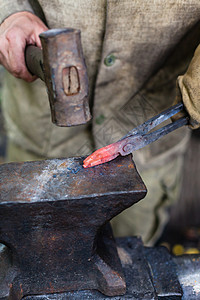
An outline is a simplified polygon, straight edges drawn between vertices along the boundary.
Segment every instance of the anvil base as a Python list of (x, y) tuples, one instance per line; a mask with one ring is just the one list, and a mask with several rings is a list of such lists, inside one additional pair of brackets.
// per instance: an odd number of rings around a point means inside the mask
[(123, 295), (126, 291), (126, 285), (121, 264), (109, 224), (109, 220), (144, 197), (146, 193), (146, 189), (136, 169), (131, 156), (123, 158), (119, 157), (110, 163), (87, 169), (83, 169), (83, 158), (56, 159), (36, 162), (14, 163), (0, 165), (0, 243), (7, 246), (11, 263), (5, 272), (5, 276), (1, 276), (1, 257), (0, 260), (0, 300), (20, 300), (31, 295), (56, 294), (79, 290), (97, 290), (108, 296)]
[(123, 299), (142, 300), (176, 300), (180, 299), (185, 300), (200, 300), (200, 271), (200, 255), (187, 255), (179, 257), (172, 257), (164, 247), (150, 248), (144, 247), (140, 239), (135, 237), (132, 238), (121, 238), (117, 240), (119, 257), (120, 257), (124, 272), (127, 286), (127, 291), (125, 295), (121, 296), (108, 297), (96, 291), (90, 291), (88, 290), (68, 292), (66, 293), (25, 297), (24, 300), (95, 300), (119, 300)]

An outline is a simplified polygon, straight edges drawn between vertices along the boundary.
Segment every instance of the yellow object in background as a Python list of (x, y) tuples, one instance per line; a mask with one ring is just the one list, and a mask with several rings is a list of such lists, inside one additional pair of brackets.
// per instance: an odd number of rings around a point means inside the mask
[(199, 254), (200, 252), (197, 248), (188, 248), (185, 252), (184, 254)]
[(184, 245), (179, 244), (175, 244), (177, 245), (174, 245), (172, 249), (172, 253), (177, 256), (185, 254), (200, 254), (200, 252), (197, 248), (193, 247), (187, 248), (186, 249), (182, 246)]
[(184, 253), (184, 247), (182, 245), (178, 244), (177, 244), (175, 245), (174, 245), (172, 249), (172, 253), (177, 256), (179, 255), (183, 255)]

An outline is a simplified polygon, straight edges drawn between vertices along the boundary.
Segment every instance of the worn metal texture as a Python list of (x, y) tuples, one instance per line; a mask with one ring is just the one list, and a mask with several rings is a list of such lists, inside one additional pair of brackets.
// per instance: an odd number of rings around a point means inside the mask
[(157, 299), (153, 284), (152, 283), (148, 265), (148, 263), (145, 258), (143, 244), (139, 238), (133, 237), (135, 238), (123, 238), (117, 239), (118, 251), (120, 257), (124, 272), (127, 286), (127, 290), (125, 295), (121, 296), (116, 296), (112, 297), (106, 296), (102, 294), (97, 291), (77, 291), (58, 294), (35, 296), (28, 296), (23, 300), (81, 300), (97, 300), (118, 300), (122, 299), (141, 300), (150, 300)]
[(116, 249), (111, 230), (107, 224), (110, 219), (145, 196), (146, 190), (144, 185), (134, 166), (131, 156), (124, 158), (119, 158), (107, 164), (88, 169), (82, 168), (83, 158), (56, 159), (44, 161), (6, 164), (0, 166), (0, 241), (8, 247), (12, 254), (12, 266), (8, 268), (0, 295), (0, 299), (18, 300), (25, 296), (43, 294), (59, 293), (71, 290), (96, 289), (109, 296), (124, 294), (126, 289), (123, 273)]
[(182, 299), (183, 294), (176, 270), (176, 265), (168, 251), (165, 247), (158, 247), (156, 248), (145, 248), (145, 256), (149, 264), (150, 269), (152, 277), (152, 279), (158, 298), (165, 299)]
[(200, 298), (200, 255), (182, 255), (184, 256), (174, 257), (173, 259), (176, 264), (177, 268), (177, 272), (179, 280), (179, 281), (184, 292), (183, 295), (182, 300), (199, 300)]
[(148, 248), (144, 247), (140, 239), (135, 237), (131, 238), (123, 238), (117, 239), (117, 248), (124, 272), (127, 286), (127, 290), (125, 295), (121, 296), (108, 297), (96, 291), (78, 291), (55, 294), (50, 294), (35, 296), (34, 295), (25, 297), (24, 300), (89, 300), (118, 300), (122, 299), (143, 300), (196, 300), (200, 300), (200, 271), (200, 255), (187, 255), (180, 257), (174, 257), (170, 255), (166, 249), (162, 247), (154, 248)]
[(80, 31), (72, 28), (66, 28), (62, 29), (52, 29), (40, 34), (43, 50), (35, 46), (31, 45), (27, 46), (25, 50), (25, 59), (27, 67), (30, 73), (39, 77), (46, 83), (50, 104), (52, 120), (57, 126), (68, 126), (79, 125), (87, 123), (91, 118), (89, 106), (88, 89), (88, 82), (87, 71), (83, 55), (81, 40)]
[(87, 71), (83, 55), (80, 30), (69, 28), (64, 29), (52, 29), (40, 34), (43, 50), (43, 66), (50, 104), (53, 124), (54, 123), (59, 126), (71, 126), (84, 124), (88, 122), (91, 118), (89, 106), (88, 89), (88, 80)]

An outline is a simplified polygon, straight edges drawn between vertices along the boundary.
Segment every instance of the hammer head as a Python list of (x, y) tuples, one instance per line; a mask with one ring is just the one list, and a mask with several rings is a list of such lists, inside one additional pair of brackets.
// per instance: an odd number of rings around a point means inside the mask
[(43, 65), (46, 85), (49, 98), (52, 118), (52, 122), (59, 126), (71, 126), (85, 124), (91, 119), (88, 100), (88, 81), (87, 72), (82, 49), (81, 42), (80, 31), (75, 29), (68, 28), (64, 29), (52, 29), (40, 34), (43, 50)]

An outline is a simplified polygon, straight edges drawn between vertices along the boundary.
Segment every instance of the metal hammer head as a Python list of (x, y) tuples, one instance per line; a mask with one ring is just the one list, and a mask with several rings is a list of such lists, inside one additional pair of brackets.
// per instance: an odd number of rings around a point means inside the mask
[(43, 65), (46, 83), (49, 96), (52, 118), (52, 122), (59, 126), (71, 126), (85, 124), (91, 119), (88, 100), (88, 80), (86, 66), (84, 60), (81, 42), (80, 31), (75, 29), (68, 28), (64, 29), (52, 29), (40, 34), (43, 50)]

